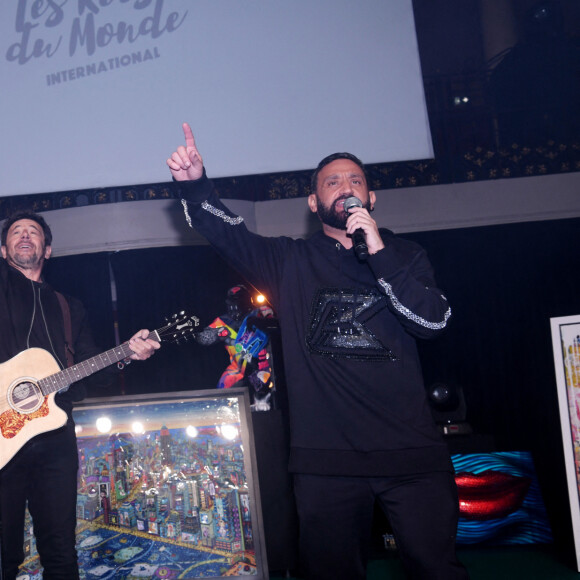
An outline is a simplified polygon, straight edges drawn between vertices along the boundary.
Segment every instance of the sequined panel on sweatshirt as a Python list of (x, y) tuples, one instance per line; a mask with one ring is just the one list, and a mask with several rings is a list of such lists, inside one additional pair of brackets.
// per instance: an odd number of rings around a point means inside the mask
[(308, 347), (312, 353), (335, 358), (349, 358), (383, 360), (397, 360), (394, 355), (370, 330), (364, 323), (375, 313), (382, 309), (380, 302), (386, 299), (376, 290), (360, 291), (349, 289), (323, 288), (318, 292), (313, 302), (309, 326), (309, 330), (306, 340)]

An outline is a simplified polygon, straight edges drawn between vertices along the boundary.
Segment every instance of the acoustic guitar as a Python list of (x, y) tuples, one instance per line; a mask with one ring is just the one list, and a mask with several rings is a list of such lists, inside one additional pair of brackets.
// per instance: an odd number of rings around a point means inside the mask
[[(133, 353), (127, 341), (118, 346), (78, 364), (61, 370), (54, 357), (46, 350), (39, 348), (26, 349), (0, 365), (0, 470), (4, 467), (22, 447), (28, 441), (38, 435), (61, 427), (67, 422), (67, 415), (54, 401), (56, 393), (65, 389), (73, 383), (128, 357)], [(199, 319), (194, 316), (187, 316), (182, 312), (173, 316), (167, 325), (150, 333), (149, 338), (161, 342), (176, 342), (187, 339), (199, 325)]]

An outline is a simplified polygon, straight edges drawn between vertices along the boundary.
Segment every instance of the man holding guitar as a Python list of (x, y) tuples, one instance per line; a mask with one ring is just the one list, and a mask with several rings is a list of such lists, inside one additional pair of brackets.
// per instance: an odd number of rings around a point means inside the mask
[[(24, 520), (26, 501), (32, 517), (37, 546), (44, 572), (44, 580), (74, 580), (79, 578), (75, 545), (77, 468), (78, 462), (75, 431), (72, 416), (72, 403), (79, 398), (75, 393), (75, 383), (67, 390), (67, 383), (56, 396), (35, 396), (36, 383), (33, 378), (15, 384), (18, 377), (44, 377), (51, 374), (29, 363), (38, 360), (38, 367), (48, 364), (46, 358), (55, 366), (52, 372), (64, 369), (96, 355), (99, 351), (92, 338), (85, 310), (80, 301), (70, 297), (63, 298), (43, 281), (42, 272), (44, 263), (51, 255), (52, 232), (42, 217), (30, 212), (22, 212), (5, 220), (1, 234), (0, 292), (0, 427), (3, 437), (0, 445), (6, 448), (20, 437), (25, 442), (5, 464), (0, 464), (0, 507), (2, 580), (14, 580), (24, 556), (23, 549)], [(128, 341), (127, 355), (134, 360), (147, 360), (160, 346), (159, 342), (149, 337), (150, 332), (143, 328)], [(6, 369), (14, 367), (16, 376), (12, 379)], [(70, 375), (75, 381), (81, 378), (75, 371)], [(57, 417), (54, 426), (49, 422), (52, 416)], [(95, 372), (91, 369), (81, 376)]]

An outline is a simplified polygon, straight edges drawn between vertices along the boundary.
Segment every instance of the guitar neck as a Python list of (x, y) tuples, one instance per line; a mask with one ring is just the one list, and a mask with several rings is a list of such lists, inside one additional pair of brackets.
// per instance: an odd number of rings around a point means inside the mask
[[(89, 376), (97, 372), (130, 356), (134, 352), (130, 349), (128, 341), (118, 346), (89, 359), (44, 378), (39, 381), (39, 385), (42, 392), (45, 396), (49, 394), (54, 393), (66, 388), (73, 383)], [(157, 331), (152, 331), (148, 337), (159, 342), (162, 341)]]

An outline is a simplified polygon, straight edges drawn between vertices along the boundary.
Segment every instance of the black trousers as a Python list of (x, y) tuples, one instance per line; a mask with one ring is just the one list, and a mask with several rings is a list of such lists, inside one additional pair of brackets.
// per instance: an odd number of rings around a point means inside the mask
[(313, 580), (365, 580), (374, 505), (376, 499), (389, 519), (406, 573), (414, 580), (464, 580), (468, 578), (466, 570), (456, 557), (455, 544), (459, 507), (453, 474), (447, 471), (394, 477), (342, 477), (295, 474), (295, 490), (300, 526), (300, 547), (301, 565), (306, 578)]
[(77, 580), (79, 577), (75, 544), (76, 512), (76, 500), (78, 457), (74, 425), (70, 422), (64, 428), (37, 436), (27, 443), (0, 472), (0, 515), (2, 526), (2, 535), (1, 539), (3, 580), (15, 580), (19, 567), (23, 560), (24, 519), (26, 502), (33, 520), (34, 532), (41, 563), (44, 569), (43, 580)]

